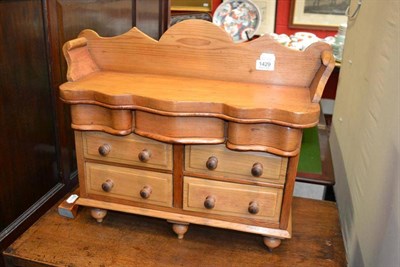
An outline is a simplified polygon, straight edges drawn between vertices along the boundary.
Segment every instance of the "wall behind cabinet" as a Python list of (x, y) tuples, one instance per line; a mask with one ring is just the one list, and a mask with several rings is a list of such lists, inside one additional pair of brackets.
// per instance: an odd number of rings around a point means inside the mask
[[(335, 191), (349, 266), (381, 266), (386, 267), (399, 266), (400, 260), (400, 113), (400, 51), (399, 47), (400, 25), (400, 1), (386, 0), (384, 1), (363, 1), (358, 16), (348, 22), (348, 26), (337, 95), (331, 129), (330, 142), (336, 180)], [(355, 10), (358, 0), (351, 0), (351, 10)]]

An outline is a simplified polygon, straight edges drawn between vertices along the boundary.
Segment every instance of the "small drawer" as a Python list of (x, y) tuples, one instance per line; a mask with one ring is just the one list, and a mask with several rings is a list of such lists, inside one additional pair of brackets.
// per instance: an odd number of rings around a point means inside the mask
[(140, 170), (92, 163), (86, 163), (86, 189), (87, 193), (113, 197), (121, 199), (136, 201), (162, 206), (171, 207), (172, 205), (172, 174), (159, 173), (151, 171)]
[(254, 180), (265, 181), (281, 184), (284, 184), (286, 175), (287, 163), (288, 161), (286, 157), (281, 157), (265, 152), (241, 152), (230, 150), (224, 145), (194, 145), (186, 147), (185, 171), (192, 173), (198, 173), (205, 174), (211, 177), (242, 178)]
[(167, 170), (172, 170), (172, 145), (156, 141), (133, 134), (126, 136), (114, 136), (109, 134), (98, 132), (84, 132), (83, 136), (84, 154), (85, 158), (95, 159), (110, 162), (122, 163), (127, 164)]
[(184, 194), (183, 207), (185, 210), (206, 213), (251, 218), (278, 222), (280, 214), (282, 198), (282, 189), (232, 183), (197, 178), (189, 177), (184, 177)]

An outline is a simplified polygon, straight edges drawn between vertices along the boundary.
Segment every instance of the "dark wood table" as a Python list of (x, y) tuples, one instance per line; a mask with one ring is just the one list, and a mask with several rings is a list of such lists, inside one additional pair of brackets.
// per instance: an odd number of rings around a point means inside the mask
[(282, 241), (281, 246), (272, 252), (268, 251), (259, 235), (195, 225), (191, 225), (188, 232), (183, 240), (178, 240), (165, 220), (110, 211), (103, 223), (99, 224), (90, 216), (88, 208), (81, 207), (75, 220), (59, 216), (56, 206), (52, 208), (4, 252), (7, 266), (152, 266), (346, 266), (345, 251), (339, 221), (336, 203), (330, 202), (298, 198), (294, 198), (292, 214), (293, 218), (293, 235), (292, 239)]

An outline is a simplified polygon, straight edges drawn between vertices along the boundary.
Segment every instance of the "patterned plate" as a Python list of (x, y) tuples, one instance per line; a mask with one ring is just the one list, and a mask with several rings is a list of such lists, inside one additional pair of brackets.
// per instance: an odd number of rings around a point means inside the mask
[(260, 25), (261, 17), (260, 11), (256, 5), (252, 2), (248, 0), (230, 0), (224, 2), (218, 6), (213, 16), (213, 23), (224, 29), (224, 30), (230, 34), (234, 42), (240, 43), (251, 39), (257, 30)]

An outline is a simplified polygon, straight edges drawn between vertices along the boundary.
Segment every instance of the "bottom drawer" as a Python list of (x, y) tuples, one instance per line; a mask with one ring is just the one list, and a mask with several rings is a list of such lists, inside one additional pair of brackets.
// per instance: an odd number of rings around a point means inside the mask
[(183, 206), (184, 210), (222, 215), (252, 218), (279, 222), (282, 198), (282, 189), (256, 186), (209, 180), (190, 177), (184, 177), (184, 202)]
[(86, 189), (87, 193), (101, 195), (123, 199), (170, 207), (172, 206), (172, 175), (170, 174), (120, 167), (91, 163), (86, 163)]

